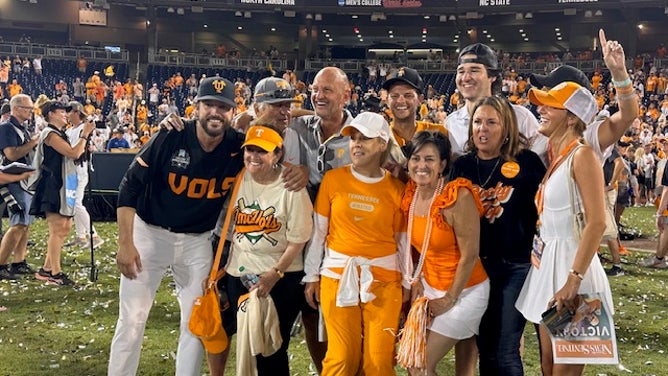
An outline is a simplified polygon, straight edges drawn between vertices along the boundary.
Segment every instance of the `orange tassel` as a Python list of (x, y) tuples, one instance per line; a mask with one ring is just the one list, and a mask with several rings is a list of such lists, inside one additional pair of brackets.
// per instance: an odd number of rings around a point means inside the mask
[(399, 347), (396, 358), (399, 365), (405, 368), (411, 368), (422, 369), (426, 368), (426, 331), (429, 323), (428, 298), (424, 297), (420, 297), (414, 301), (408, 314), (403, 328), (400, 333)]

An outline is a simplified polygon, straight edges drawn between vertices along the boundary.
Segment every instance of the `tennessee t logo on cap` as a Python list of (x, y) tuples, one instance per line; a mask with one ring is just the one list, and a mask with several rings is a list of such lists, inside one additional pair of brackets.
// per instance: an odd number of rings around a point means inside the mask
[(275, 83), (278, 88), (282, 90), (288, 90), (289, 88), (289, 84), (285, 81), (278, 81), (278, 79)]
[(271, 128), (259, 125), (253, 126), (247, 131), (244, 144), (241, 146), (244, 147), (251, 145), (256, 146), (268, 152), (273, 152), (277, 148), (281, 148), (283, 140), (280, 134)]
[(222, 93), (222, 92), (226, 85), (224, 81), (222, 80), (214, 80), (212, 84), (213, 87), (217, 93)]

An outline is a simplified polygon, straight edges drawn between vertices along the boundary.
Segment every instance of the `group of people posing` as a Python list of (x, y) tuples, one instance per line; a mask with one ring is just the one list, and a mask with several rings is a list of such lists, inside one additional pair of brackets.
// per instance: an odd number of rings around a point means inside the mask
[[(109, 375), (136, 375), (145, 324), (160, 281), (169, 266), (172, 270), (181, 311), (180, 333), (176, 359), (176, 375), (199, 375), (205, 347), (211, 375), (224, 375), (229, 351), (195, 337), (187, 328), (193, 304), (212, 268), (211, 232), (229, 247), (223, 267), (227, 274), (221, 284), (231, 305), (222, 315), (228, 337), (236, 333), (236, 375), (290, 375), (288, 348), (291, 326), (300, 312), (311, 357), (320, 375), (395, 375), (395, 355), (412, 375), (436, 375), (438, 362), (455, 347), (456, 375), (474, 375), (478, 364), (481, 375), (522, 375), (521, 340), (527, 320), (537, 325), (542, 370), (545, 375), (580, 375), (585, 365), (554, 364), (548, 332), (539, 325), (541, 314), (552, 306), (573, 311), (579, 294), (600, 293), (608, 309), (613, 310), (610, 286), (596, 253), (605, 228), (603, 160), (637, 115), (638, 105), (627, 71), (622, 45), (606, 39), (602, 29), (599, 34), (604, 60), (618, 93), (619, 111), (607, 117), (595, 118), (598, 109), (583, 72), (565, 65), (546, 75), (532, 75), (529, 98), (538, 108), (539, 120), (528, 110), (497, 95), (500, 85), (498, 57), (490, 47), (477, 43), (460, 50), (455, 82), (466, 104), (447, 118), (445, 125), (415, 120), (425, 87), (418, 72), (407, 67), (399, 69), (384, 82), (393, 121), (370, 111), (353, 118), (344, 107), (351, 94), (345, 72), (327, 66), (315, 75), (311, 93), (314, 113), (292, 118), (290, 108), (295, 94), (287, 81), (270, 76), (257, 84), (250, 113), (236, 114), (233, 83), (222, 77), (204, 79), (198, 88), (194, 121), (170, 115), (163, 120), (163, 128), (143, 147), (121, 182), (118, 205), (120, 290), (119, 317), (111, 346)], [(401, 339), (422, 351), (407, 353), (396, 350), (401, 314), (410, 309), (403, 331), (426, 324), (426, 338), (414, 336)], [(575, 233), (567, 184), (573, 184), (584, 205), (587, 220), (581, 233)], [(220, 224), (228, 210), (232, 212), (229, 230)]]

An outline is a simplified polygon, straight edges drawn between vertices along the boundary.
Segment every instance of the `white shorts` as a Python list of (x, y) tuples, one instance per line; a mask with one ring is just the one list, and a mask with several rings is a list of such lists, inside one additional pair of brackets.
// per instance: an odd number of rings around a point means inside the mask
[[(464, 289), (460, 295), (459, 299), (452, 309), (432, 319), (429, 330), (449, 338), (459, 340), (466, 339), (478, 334), (480, 324), (482, 317), (486, 310), (489, 300), (490, 286), (489, 279), (478, 284)], [(428, 285), (423, 278), (424, 296), (430, 299), (435, 299), (443, 297), (447, 291), (437, 290)]]

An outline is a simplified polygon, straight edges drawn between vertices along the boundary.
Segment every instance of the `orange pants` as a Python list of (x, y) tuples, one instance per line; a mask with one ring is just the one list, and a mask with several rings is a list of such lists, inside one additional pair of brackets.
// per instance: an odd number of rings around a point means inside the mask
[(394, 367), (395, 337), (398, 327), (402, 296), (401, 281), (389, 282), (374, 281), (370, 291), (377, 297), (369, 303), (360, 303), (356, 306), (346, 307), (336, 307), (336, 296), (339, 285), (339, 280), (321, 276), (320, 287), (320, 301), (328, 337), (328, 348), (323, 364), (322, 376), (353, 376), (358, 374), (361, 369), (361, 375), (379, 375), (388, 376), (395, 375)]

